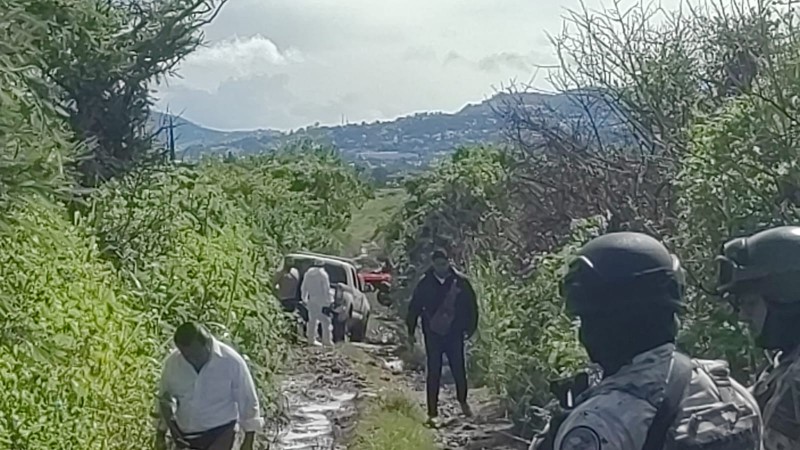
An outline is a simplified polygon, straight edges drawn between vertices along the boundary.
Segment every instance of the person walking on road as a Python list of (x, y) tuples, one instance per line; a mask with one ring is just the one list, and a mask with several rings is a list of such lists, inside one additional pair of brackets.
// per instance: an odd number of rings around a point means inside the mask
[(748, 237), (733, 239), (723, 246), (722, 254), (717, 258), (719, 264), (718, 293), (738, 311), (740, 319), (749, 325), (758, 346), (775, 353), (774, 363), (762, 373), (751, 390), (760, 406), (764, 423), (764, 450), (800, 449), (800, 325), (800, 233), (800, 226), (783, 226), (766, 230)]
[(427, 374), (426, 379), (428, 416), (430, 424), (435, 424), (438, 414), (438, 404), (443, 358), (446, 354), (456, 384), (457, 398), (464, 414), (469, 417), (473, 414), (467, 401), (468, 389), (466, 371), (464, 343), (473, 336), (477, 328), (479, 316), (476, 295), (468, 278), (453, 268), (446, 252), (440, 249), (432, 253), (432, 266), (423, 276), (415, 287), (408, 311), (407, 324), (409, 338), (413, 346), (418, 319), (422, 316), (422, 327), (427, 358)]
[(683, 304), (684, 277), (679, 260), (656, 239), (640, 233), (621, 232), (603, 235), (585, 245), (571, 265), (563, 285), (568, 312), (580, 318), (579, 337), (590, 358), (604, 369), (602, 381), (578, 394), (566, 414), (551, 422), (548, 433), (534, 441), (532, 448), (566, 450), (655, 450), (672, 449), (691, 450), (714, 449), (737, 450), (759, 450), (761, 443), (761, 420), (757, 403), (745, 388), (730, 377), (727, 362), (691, 359), (676, 350), (675, 341), (679, 326), (677, 315)]
[(317, 260), (312, 267), (307, 270), (303, 278), (301, 286), (301, 293), (303, 301), (306, 303), (308, 312), (307, 335), (308, 343), (311, 347), (319, 345), (317, 338), (317, 328), (321, 323), (322, 329), (322, 344), (325, 346), (333, 346), (332, 335), (332, 317), (326, 313), (331, 306), (333, 302), (331, 291), (330, 277), (324, 267), (324, 262)]
[(245, 434), (240, 450), (253, 450), (255, 433), (263, 427), (258, 398), (253, 380), (245, 360), (231, 347), (215, 339), (200, 324), (186, 323), (178, 327), (174, 335), (175, 350), (169, 354), (164, 363), (159, 388), (158, 405), (159, 421), (156, 442), (156, 449), (166, 449), (166, 431), (170, 430), (171, 438), (179, 448), (203, 450), (232, 450), (237, 424)]

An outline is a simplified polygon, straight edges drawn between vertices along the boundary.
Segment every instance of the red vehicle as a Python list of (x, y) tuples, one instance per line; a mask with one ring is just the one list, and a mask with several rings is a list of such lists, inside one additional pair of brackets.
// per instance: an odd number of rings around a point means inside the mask
[(379, 303), (385, 306), (391, 305), (391, 299), (389, 295), (391, 289), (392, 277), (388, 267), (384, 266), (383, 268), (377, 270), (367, 271), (361, 271), (358, 275), (364, 286), (372, 286), (377, 293), (377, 298)]
[(379, 284), (384, 283), (391, 284), (392, 278), (390, 273), (377, 272), (373, 271), (367, 272), (360, 272), (359, 275), (361, 277), (364, 284), (372, 284), (377, 288)]

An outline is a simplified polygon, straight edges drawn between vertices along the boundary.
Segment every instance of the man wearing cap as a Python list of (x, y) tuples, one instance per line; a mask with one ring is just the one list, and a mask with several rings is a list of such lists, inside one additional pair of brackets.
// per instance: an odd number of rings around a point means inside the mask
[(478, 310), (475, 292), (466, 276), (452, 268), (448, 255), (444, 250), (436, 250), (432, 255), (432, 266), (422, 277), (415, 288), (409, 307), (407, 323), (409, 337), (413, 343), (414, 335), (419, 317), (422, 316), (422, 326), (427, 357), (427, 405), (429, 421), (433, 423), (438, 416), (438, 403), (443, 357), (446, 354), (456, 384), (457, 398), (466, 417), (473, 415), (466, 398), (468, 392), (465, 362), (464, 341), (470, 338), (476, 332), (478, 321)]

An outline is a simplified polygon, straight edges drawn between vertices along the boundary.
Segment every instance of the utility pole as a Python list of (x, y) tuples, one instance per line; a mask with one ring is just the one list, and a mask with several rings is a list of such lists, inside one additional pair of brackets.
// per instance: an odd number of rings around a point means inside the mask
[(170, 113), (168, 116), (169, 123), (168, 128), (168, 142), (169, 148), (170, 162), (174, 163), (176, 159), (175, 147), (174, 132), (174, 118)]

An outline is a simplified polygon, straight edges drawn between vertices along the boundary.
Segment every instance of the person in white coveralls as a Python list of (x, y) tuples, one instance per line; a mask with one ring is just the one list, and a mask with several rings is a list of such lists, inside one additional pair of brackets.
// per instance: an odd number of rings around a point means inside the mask
[(317, 260), (312, 267), (307, 270), (303, 278), (301, 286), (301, 292), (302, 300), (306, 303), (308, 312), (307, 334), (308, 344), (312, 346), (319, 345), (316, 338), (318, 325), (322, 324), (322, 344), (326, 346), (332, 346), (332, 318), (323, 312), (323, 309), (332, 305), (333, 299), (330, 288), (330, 278), (324, 267), (324, 262)]

